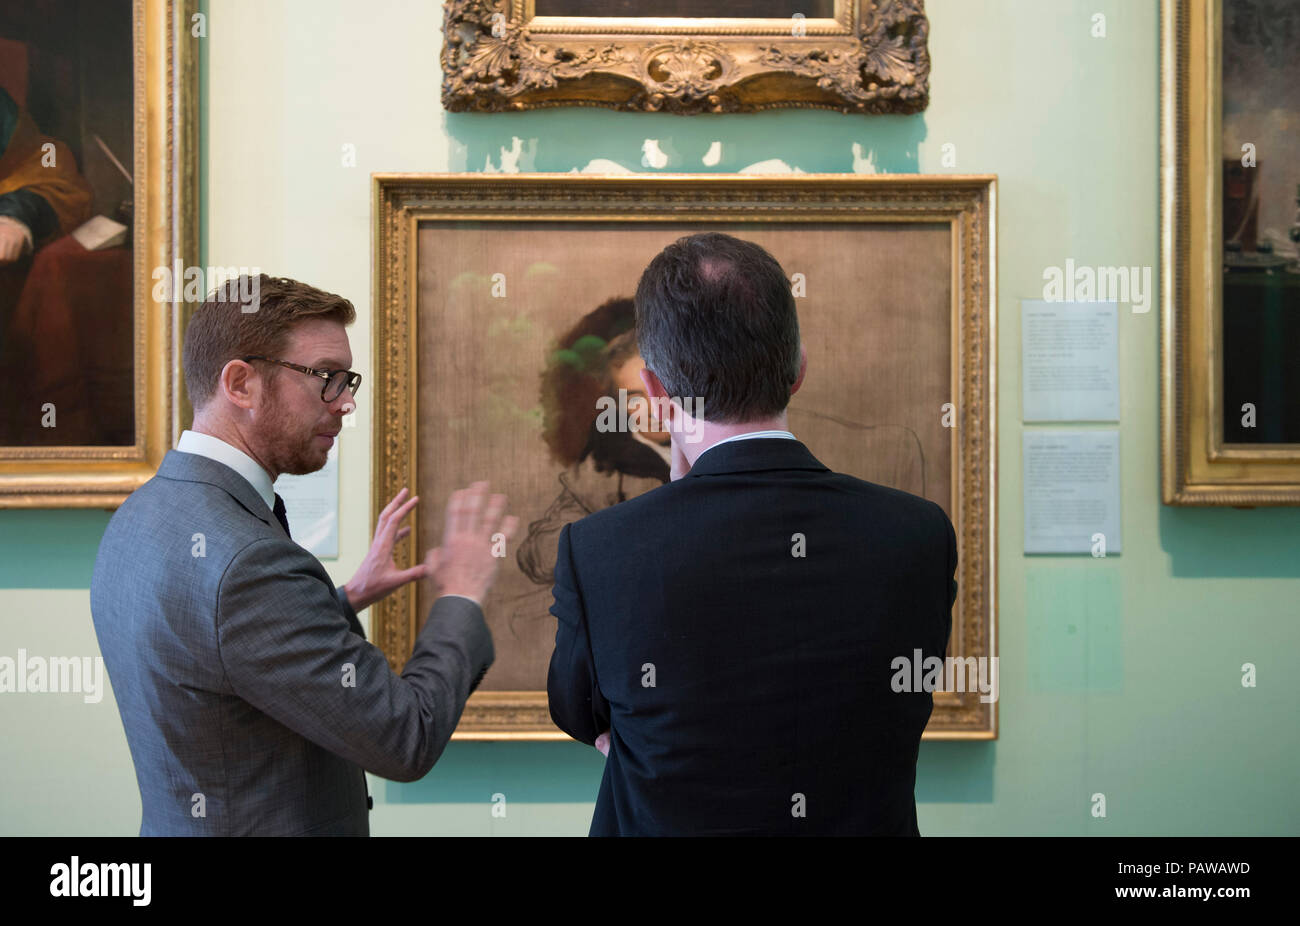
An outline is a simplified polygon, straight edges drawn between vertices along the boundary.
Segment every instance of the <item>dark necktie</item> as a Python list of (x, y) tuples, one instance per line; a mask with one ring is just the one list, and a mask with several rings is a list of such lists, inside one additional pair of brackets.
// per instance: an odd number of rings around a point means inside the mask
[(274, 495), (274, 505), (273, 512), (276, 518), (282, 526), (287, 536), (291, 539), (291, 535), (287, 518), (286, 508), (282, 498), (276, 492)]

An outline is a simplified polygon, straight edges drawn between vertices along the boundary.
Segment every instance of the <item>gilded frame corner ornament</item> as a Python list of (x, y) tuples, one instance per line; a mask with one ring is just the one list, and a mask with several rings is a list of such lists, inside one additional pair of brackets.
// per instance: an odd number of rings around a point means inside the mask
[(620, 110), (687, 114), (755, 111), (780, 107), (817, 108), (864, 114), (909, 114), (925, 110), (929, 96), (928, 23), (921, 0), (836, 0), (834, 17), (792, 21), (773, 19), (635, 19), (534, 16), (534, 0), (449, 0), (444, 5), (442, 103), (449, 112), (504, 112), (559, 106), (601, 106)]
[(178, 370), (173, 343), (181, 308), (179, 290), (173, 302), (153, 301), (151, 268), (172, 266), (176, 260), (191, 264), (198, 253), (198, 91), (195, 40), (191, 35), (191, 17), (197, 8), (196, 0), (132, 0), (133, 171), (134, 208), (132, 268), (133, 280), (133, 382), (135, 433), (131, 446), (0, 446), (0, 508), (34, 508), (115, 507), (154, 474), (171, 444), (178, 425)]
[(1242, 445), (1223, 441), (1223, 256), (1221, 138), (1223, 0), (1161, 0), (1161, 182), (1161, 472), (1162, 500), (1165, 505), (1242, 507), (1300, 505), (1300, 444)]
[[(961, 658), (997, 656), (996, 176), (961, 176), (816, 174), (787, 176), (701, 174), (584, 176), (563, 174), (374, 174), (372, 179), (374, 428), (371, 498), (372, 519), (403, 486), (418, 486), (417, 422), (420, 366), (415, 350), (418, 334), (418, 235), (421, 221), (493, 222), (610, 220), (645, 224), (669, 217), (679, 221), (855, 222), (892, 224), (942, 223), (951, 233), (950, 377), (958, 406), (956, 426), (952, 430), (952, 518), (958, 541), (958, 597), (954, 607), (950, 655)], [(546, 690), (521, 691), (477, 691), (469, 698), (454, 740), (567, 740), (550, 720)], [(933, 740), (996, 740), (999, 702), (982, 703), (979, 691), (935, 691), (933, 714), (923, 737)], [(371, 637), (398, 673), (411, 653), (420, 624), (414, 588), (408, 584), (372, 607)], [(398, 567), (415, 566), (415, 544), (407, 537), (393, 551)], [(412, 524), (411, 538), (420, 536), (418, 522)]]

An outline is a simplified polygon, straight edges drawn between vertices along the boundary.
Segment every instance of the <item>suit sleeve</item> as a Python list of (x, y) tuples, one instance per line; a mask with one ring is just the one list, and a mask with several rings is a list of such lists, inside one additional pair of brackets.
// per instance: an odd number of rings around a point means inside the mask
[(393, 673), (382, 651), (354, 632), (337, 595), (315, 559), (298, 545), (281, 540), (260, 540), (241, 550), (228, 566), (221, 582), (216, 614), (219, 649), (224, 671), (234, 692), (254, 707), (325, 749), (389, 780), (412, 781), (424, 777), (443, 751), (471, 694), (494, 658), (492, 639), (479, 606), (464, 598), (447, 596), (437, 599), (400, 676)]
[(337, 598), (343, 610), (345, 618), (348, 622), (350, 629), (364, 639), (365, 635), (364, 629), (360, 623), (358, 616), (348, 597), (344, 586), (336, 586), (335, 593)]
[(598, 686), (585, 609), (572, 560), (571, 525), (566, 524), (560, 532), (553, 590), (554, 603), (549, 611), (557, 618), (556, 646), (549, 667), (547, 688), (551, 716), (556, 725), (576, 740), (593, 746), (597, 736), (610, 729), (610, 709)]

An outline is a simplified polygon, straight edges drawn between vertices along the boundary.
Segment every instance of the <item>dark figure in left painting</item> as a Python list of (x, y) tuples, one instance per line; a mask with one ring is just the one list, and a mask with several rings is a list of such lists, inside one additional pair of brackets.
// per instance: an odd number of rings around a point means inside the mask
[(9, 393), (0, 416), (0, 446), (94, 446), (134, 444), (133, 263), (131, 249), (132, 74), (131, 3), (120, 0), (86, 4), (75, 0), (34, 0), (30, 3), (0, 5), (0, 359)]
[(24, 111), (4, 88), (0, 87), (0, 247), (0, 262), (11, 266), (59, 234), (68, 234), (89, 218), (93, 193), (78, 171), (72, 155), (66, 145), (41, 133), (28, 113)]

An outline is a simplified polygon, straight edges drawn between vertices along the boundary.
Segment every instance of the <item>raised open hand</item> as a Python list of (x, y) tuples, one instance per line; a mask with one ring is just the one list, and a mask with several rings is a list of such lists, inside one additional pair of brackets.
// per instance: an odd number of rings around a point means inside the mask
[(385, 507), (380, 513), (371, 547), (356, 573), (344, 587), (354, 611), (360, 611), (408, 582), (430, 575), (428, 564), (424, 563), (405, 569), (398, 568), (392, 553), (395, 544), (409, 535), (411, 528), (399, 524), (419, 501), (418, 495), (407, 499), (408, 489), (404, 488)]
[(488, 482), (481, 481), (452, 493), (447, 506), (445, 531), (442, 544), (428, 553), (425, 563), (437, 586), (440, 595), (456, 594), (471, 598), (481, 605), (496, 576), (501, 560), (505, 555), (505, 544), (513, 537), (518, 526), (518, 517), (505, 515), (506, 497), (500, 493), (487, 498)]

